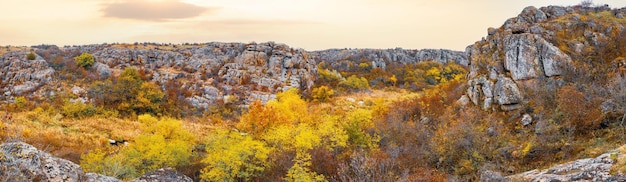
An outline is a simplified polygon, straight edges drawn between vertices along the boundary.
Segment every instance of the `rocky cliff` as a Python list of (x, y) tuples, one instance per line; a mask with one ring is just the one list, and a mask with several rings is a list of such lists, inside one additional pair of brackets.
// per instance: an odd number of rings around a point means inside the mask
[(359, 61), (367, 61), (374, 68), (381, 68), (384, 70), (387, 65), (396, 64), (398, 65), (413, 64), (424, 61), (432, 60), (444, 64), (450, 62), (454, 62), (461, 65), (467, 66), (468, 62), (466, 54), (461, 51), (456, 51), (441, 49), (430, 49), (414, 50), (397, 48), (395, 49), (333, 49), (310, 52), (314, 60), (319, 63), (323, 63), (336, 70), (340, 71), (344, 71), (348, 70), (352, 67), (358, 67)]
[[(18, 142), (12, 143), (4, 143), (0, 145), (0, 181), (65, 181), (108, 182), (115, 182), (122, 181), (111, 177), (105, 176), (94, 173), (85, 173), (80, 166), (64, 159), (57, 158), (45, 152), (38, 150), (34, 147), (25, 143)], [(163, 181), (192, 181), (190, 178), (170, 169), (161, 169), (148, 173), (132, 181), (142, 182)]]
[[(564, 72), (576, 69), (573, 65), (575, 62), (597, 57), (596, 62), (609, 62), (615, 58), (609, 54), (597, 55), (601, 52), (608, 52), (610, 48), (618, 51), (623, 49), (619, 37), (624, 35), (626, 24), (624, 20), (625, 8), (611, 10), (608, 6), (590, 7), (575, 6), (571, 7), (550, 6), (537, 9), (531, 6), (526, 8), (516, 17), (508, 19), (500, 28), (488, 28), (487, 37), (467, 47), (466, 51), (469, 63), (468, 86), (467, 95), (472, 102), (486, 110), (494, 109), (511, 110), (522, 108), (527, 101), (525, 90), (534, 87), (552, 87), (565, 84), (561, 78)], [(545, 85), (538, 86), (536, 80), (547, 80), (541, 83)]]

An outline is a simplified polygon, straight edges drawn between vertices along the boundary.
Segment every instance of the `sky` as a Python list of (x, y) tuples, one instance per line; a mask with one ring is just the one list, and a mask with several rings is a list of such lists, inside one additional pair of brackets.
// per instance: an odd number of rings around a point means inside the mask
[[(333, 48), (394, 48), (398, 47), (410, 49), (439, 48), (461, 50), (486, 36), (488, 27), (500, 27), (506, 19), (516, 16), (527, 6), (568, 5), (580, 4), (581, 0), (408, 0), (0, 0), (0, 45), (28, 46), (42, 44), (69, 45), (146, 42), (169, 43), (240, 42), (259, 42), (274, 41), (309, 50), (319, 50)], [(626, 0), (594, 0), (593, 4), (607, 4), (614, 8), (626, 7)]]

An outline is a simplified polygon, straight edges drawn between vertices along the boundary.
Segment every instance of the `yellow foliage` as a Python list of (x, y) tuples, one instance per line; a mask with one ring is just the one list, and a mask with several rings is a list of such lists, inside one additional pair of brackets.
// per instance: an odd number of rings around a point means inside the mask
[(321, 139), (322, 145), (326, 147), (327, 149), (332, 151), (332, 149), (339, 147), (347, 147), (349, 137), (346, 131), (341, 127), (338, 116), (327, 116), (329, 115), (323, 117), (321, 123), (317, 126), (317, 130), (318, 134)]
[(393, 86), (396, 86), (396, 84), (398, 80), (396, 77), (396, 75), (392, 75), (389, 79), (393, 84)]
[(349, 141), (354, 145), (358, 147), (372, 148), (376, 148), (378, 142), (380, 138), (377, 136), (373, 136), (367, 133), (366, 131), (374, 127), (374, 124), (371, 110), (363, 109), (357, 109), (347, 114), (346, 118), (346, 122), (344, 125), (344, 127), (347, 132), (349, 137)]
[(334, 91), (330, 88), (326, 86), (321, 86), (317, 88), (314, 88), (312, 91), (312, 96), (314, 101), (319, 102), (325, 102), (331, 97), (334, 95)]
[(277, 127), (283, 125), (291, 126), (300, 123), (308, 123), (312, 122), (312, 118), (308, 113), (307, 103), (301, 99), (297, 89), (293, 88), (287, 91), (277, 94), (277, 99), (269, 101), (264, 107), (260, 102), (256, 101), (250, 105), (248, 113), (241, 116), (241, 121), (237, 124), (237, 128), (252, 134), (255, 136), (259, 136), (270, 128)]
[(247, 181), (253, 181), (253, 179), (261, 175), (264, 170), (268, 167), (268, 156), (271, 150), (262, 142), (254, 140), (252, 137), (241, 133), (221, 129), (213, 132), (208, 141), (206, 150), (208, 151), (206, 158), (202, 161), (208, 166), (201, 171), (201, 179), (208, 181), (236, 181), (240, 180)]
[(119, 153), (111, 156), (103, 157), (101, 151), (94, 151), (86, 155), (81, 162), (81, 165), (94, 170), (101, 169), (93, 166), (102, 165), (106, 168), (115, 169), (110, 171), (116, 171), (114, 176), (122, 178), (134, 178), (141, 174), (161, 168), (170, 167), (177, 167), (188, 163), (192, 153), (192, 148), (195, 144), (195, 137), (183, 128), (180, 121), (172, 119), (162, 119), (158, 120), (148, 115), (143, 115), (138, 117), (144, 125), (142, 134), (136, 137), (132, 143), (127, 147), (121, 149)]

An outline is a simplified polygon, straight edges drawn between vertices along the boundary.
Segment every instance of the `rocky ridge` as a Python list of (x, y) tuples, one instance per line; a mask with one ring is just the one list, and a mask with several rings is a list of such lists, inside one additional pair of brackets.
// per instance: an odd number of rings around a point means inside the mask
[[(230, 98), (236, 98), (248, 103), (255, 99), (265, 102), (276, 97), (275, 93), (294, 87), (300, 89), (304, 92), (309, 92), (317, 76), (317, 63), (324, 62), (341, 71), (348, 65), (355, 65), (362, 58), (372, 61), (372, 67), (379, 67), (384, 69), (386, 65), (397, 64), (411, 64), (428, 60), (432, 60), (444, 63), (451, 61), (464, 65), (468, 62), (464, 53), (458, 51), (427, 49), (422, 50), (390, 49), (354, 49), (348, 50), (332, 49), (321, 51), (308, 52), (302, 49), (291, 48), (287, 45), (273, 42), (261, 43), (211, 43), (202, 44), (189, 44), (179, 45), (146, 43), (142, 44), (106, 44), (60, 47), (45, 45), (31, 47), (38, 55), (36, 60), (26, 60), (27, 51), (13, 51), (4, 55), (0, 63), (0, 72), (8, 76), (3, 77), (2, 100), (9, 101), (15, 96), (35, 91), (42, 92), (38, 95), (52, 95), (64, 91), (58, 86), (49, 85), (51, 81), (63, 81), (55, 72), (51, 65), (53, 60), (44, 60), (43, 56), (52, 59), (62, 55), (66, 61), (83, 52), (93, 53), (96, 63), (87, 71), (94, 72), (101, 80), (119, 74), (124, 68), (131, 67), (141, 70), (153, 81), (163, 86), (172, 81), (190, 93), (185, 99), (196, 108), (207, 109), (212, 105)], [(88, 90), (87, 86), (80, 87), (70, 86), (74, 90)], [(83, 95), (79, 95), (83, 101), (89, 101)], [(47, 89), (37, 89), (42, 86)]]
[(387, 65), (396, 64), (402, 65), (409, 64), (413, 64), (430, 60), (436, 61), (442, 64), (445, 64), (449, 62), (454, 62), (461, 65), (467, 66), (468, 62), (466, 54), (460, 51), (455, 51), (443, 49), (430, 49), (414, 50), (397, 48), (395, 49), (332, 49), (310, 52), (314, 60), (319, 63), (323, 63), (336, 70), (341, 71), (349, 70), (352, 67), (358, 67), (359, 62), (361, 59), (370, 60), (372, 68), (380, 68), (384, 70)]
[[(13, 142), (11, 143), (4, 143), (0, 145), (0, 180), (5, 181), (59, 181), (114, 182), (122, 181), (115, 178), (94, 173), (85, 173), (80, 166), (67, 160), (63, 159), (57, 158), (45, 152), (41, 151), (30, 145), (22, 142)], [(143, 182), (162, 181), (192, 181), (190, 178), (170, 169), (160, 169), (149, 173), (131, 181)]]

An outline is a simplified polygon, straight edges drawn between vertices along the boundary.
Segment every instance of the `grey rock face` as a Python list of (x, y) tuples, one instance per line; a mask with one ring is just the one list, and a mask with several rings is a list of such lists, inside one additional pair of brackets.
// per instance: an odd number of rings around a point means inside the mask
[(612, 153), (606, 153), (594, 158), (582, 159), (563, 164), (558, 165), (549, 169), (543, 170), (534, 170), (506, 177), (506, 181), (614, 181), (615, 178), (610, 174), (610, 169), (615, 161), (610, 157)]
[(504, 68), (511, 73), (512, 79), (517, 80), (535, 78), (537, 75), (535, 68), (536, 64), (538, 63), (538, 59), (536, 55), (537, 51), (536, 47), (534, 45), (535, 36), (531, 34), (515, 34), (505, 38), (505, 55)]
[(555, 46), (551, 44), (541, 37), (537, 42), (537, 46), (539, 51), (539, 58), (542, 64), (545, 76), (549, 77), (561, 75), (563, 69), (567, 66), (572, 63), (571, 57), (561, 51)]

